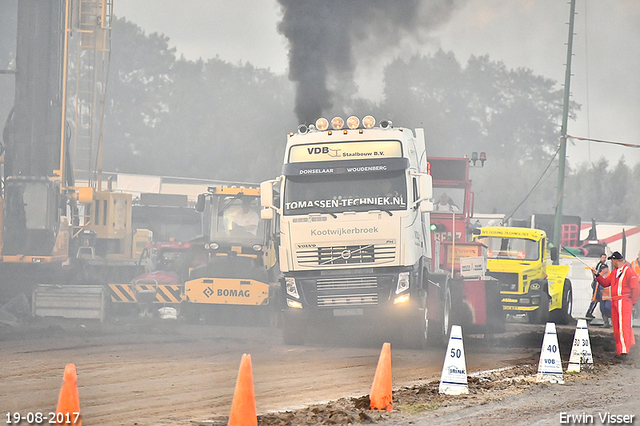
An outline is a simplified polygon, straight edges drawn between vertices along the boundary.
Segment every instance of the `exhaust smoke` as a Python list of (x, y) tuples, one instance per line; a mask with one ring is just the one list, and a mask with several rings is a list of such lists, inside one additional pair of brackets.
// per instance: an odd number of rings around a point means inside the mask
[(283, 10), (283, 17), (278, 26), (278, 31), (287, 38), (289, 43), (289, 79), (297, 84), (295, 111), (300, 123), (310, 123), (337, 103), (350, 99), (358, 91), (354, 81), (354, 73), (359, 61), (373, 57), (378, 57), (393, 50), (404, 40), (413, 40), (419, 43), (424, 42), (430, 30), (447, 21), (455, 9), (466, 0), (346, 0), (278, 0)]

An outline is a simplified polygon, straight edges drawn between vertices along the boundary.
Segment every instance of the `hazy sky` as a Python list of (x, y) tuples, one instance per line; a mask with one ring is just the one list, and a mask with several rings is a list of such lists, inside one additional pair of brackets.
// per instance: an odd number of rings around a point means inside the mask
[[(376, 100), (381, 94), (381, 68), (398, 54), (428, 53), (441, 48), (454, 53), (463, 65), (471, 55), (489, 55), (492, 60), (503, 61), (508, 68), (529, 67), (536, 73), (563, 83), (566, 63), (569, 11), (568, 0), (469, 0), (461, 4), (450, 20), (433, 32), (424, 35), (420, 43), (408, 41), (384, 56), (360, 61), (356, 78), (363, 96)], [(576, 121), (569, 121), (568, 134), (629, 143), (640, 145), (640, 16), (640, 0), (577, 0), (571, 86), (572, 98), (583, 106)], [(170, 44), (188, 59), (219, 57), (234, 63), (247, 61), (258, 67), (270, 68), (275, 73), (285, 73), (288, 65), (286, 39), (276, 31), (282, 13), (276, 0), (245, 0), (238, 2), (215, 0), (190, 0), (183, 2), (172, 0), (115, 0), (114, 13), (139, 25), (148, 33), (159, 32), (170, 38)], [(623, 154), (628, 164), (640, 163), (640, 148), (625, 148), (577, 141), (566, 151), (570, 162), (574, 164), (606, 157), (615, 164)]]

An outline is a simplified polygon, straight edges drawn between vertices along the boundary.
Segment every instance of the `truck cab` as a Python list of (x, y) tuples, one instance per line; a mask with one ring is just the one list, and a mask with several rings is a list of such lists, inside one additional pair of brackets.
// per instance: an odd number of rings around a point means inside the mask
[(557, 255), (557, 250), (548, 247), (547, 237), (544, 231), (535, 229), (511, 227), (484, 227), (477, 230), (475, 240), (487, 247), (487, 274), (497, 279), (500, 283), (502, 299), (502, 309), (507, 314), (526, 314), (530, 323), (545, 324), (549, 318), (559, 323), (567, 323), (571, 319), (572, 297), (571, 283), (567, 278), (568, 266), (552, 265), (550, 260)]
[(472, 183), (469, 177), (469, 158), (450, 158), (432, 157), (428, 159), (429, 170), (433, 180), (434, 209), (431, 215), (431, 227), (434, 241), (470, 241), (470, 219), (473, 214), (474, 197), (470, 187)]
[(378, 125), (371, 115), (361, 120), (353, 115), (346, 120), (336, 117), (330, 121), (324, 118), (318, 119), (314, 125), (303, 125), (288, 135), (281, 177), (261, 185), (263, 217), (270, 218), (277, 212), (279, 220), (279, 256), (282, 273), (283, 308), (282, 312), (284, 341), (288, 344), (303, 344), (309, 328), (321, 328), (330, 323), (343, 326), (370, 327), (396, 336), (408, 347), (423, 347), (428, 337), (447, 335), (450, 324), (451, 298), (446, 274), (434, 271), (429, 212), (433, 209), (431, 176), (427, 172), (426, 146), (422, 129), (413, 130), (394, 126), (385, 119)]

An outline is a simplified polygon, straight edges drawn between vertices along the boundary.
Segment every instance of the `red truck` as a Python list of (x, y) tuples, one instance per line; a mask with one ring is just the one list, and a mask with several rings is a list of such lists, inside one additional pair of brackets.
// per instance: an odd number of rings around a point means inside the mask
[[(455, 299), (464, 301), (457, 310), (459, 318), (453, 318), (457, 323), (464, 324), (465, 334), (504, 332), (504, 319), (502, 315), (494, 315), (500, 311), (500, 300), (499, 287), (495, 281), (481, 274), (474, 278), (467, 277), (461, 280), (460, 275), (469, 275), (461, 265), (460, 258), (486, 258), (485, 248), (480, 244), (471, 240), (474, 227), (470, 220), (473, 214), (474, 193), (470, 190), (472, 182), (469, 176), (470, 158), (455, 158), (431, 157), (427, 161), (433, 184), (434, 208), (431, 216), (432, 247), (435, 261), (439, 263), (433, 269), (447, 271), (458, 285), (453, 285), (451, 290), (461, 292)], [(478, 161), (484, 162), (487, 158), (482, 155)]]

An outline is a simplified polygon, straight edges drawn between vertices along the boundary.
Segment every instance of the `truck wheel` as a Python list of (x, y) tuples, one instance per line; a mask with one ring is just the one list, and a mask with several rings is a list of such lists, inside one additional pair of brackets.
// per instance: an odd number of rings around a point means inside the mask
[(304, 344), (305, 331), (303, 326), (292, 324), (291, 320), (284, 319), (282, 330), (283, 337), (283, 341), (285, 345), (294, 345), (298, 346)]
[(452, 308), (453, 304), (452, 299), (450, 286), (447, 287), (445, 294), (445, 299), (443, 316), (442, 333), (443, 342), (446, 344), (448, 341), (452, 325), (451, 321), (452, 319)]
[(404, 331), (402, 336), (403, 340), (403, 346), (408, 349), (415, 349), (420, 350), (425, 348), (427, 344), (428, 333), (429, 329), (428, 311), (426, 308), (421, 310), (418, 314), (411, 318), (411, 324)]
[(185, 320), (187, 324), (195, 324), (199, 323), (200, 319), (200, 311), (198, 306), (190, 302), (185, 302), (182, 302), (180, 310), (180, 314)]
[(562, 305), (560, 309), (556, 309), (552, 311), (550, 316), (554, 322), (561, 324), (568, 324), (572, 318), (572, 301), (573, 303), (572, 286), (569, 280), (565, 279), (563, 289), (562, 301)]
[(443, 303), (443, 311), (439, 322), (429, 321), (427, 325), (427, 336), (429, 345), (437, 347), (444, 347), (448, 344), (448, 339), (451, 328), (451, 322), (452, 304), (451, 291), (447, 282)]
[(268, 326), (271, 328), (282, 328), (282, 319), (281, 312), (273, 309), (272, 308), (269, 312)]
[(529, 323), (534, 324), (544, 324), (548, 321), (549, 317), (549, 297), (546, 289), (543, 289), (542, 291), (539, 308), (534, 311), (527, 313)]

